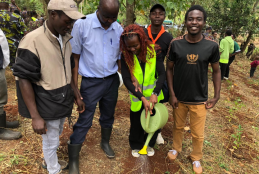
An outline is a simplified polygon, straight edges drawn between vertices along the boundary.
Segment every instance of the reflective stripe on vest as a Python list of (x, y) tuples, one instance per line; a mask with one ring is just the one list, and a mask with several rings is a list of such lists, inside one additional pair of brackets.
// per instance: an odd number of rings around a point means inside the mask
[[(142, 90), (142, 92), (146, 99), (149, 100), (152, 93), (156, 86), (157, 79), (155, 78), (156, 68), (156, 53), (154, 47), (154, 45), (152, 45), (153, 50), (152, 51), (153, 57), (150, 57), (149, 51), (151, 50), (148, 47), (147, 55), (146, 57), (147, 61), (145, 65), (145, 76), (143, 79), (143, 73), (139, 61), (135, 54), (134, 56), (134, 67), (133, 74), (138, 81)], [(140, 110), (142, 106), (142, 101), (130, 93), (131, 103), (131, 110), (134, 112), (136, 112)], [(161, 91), (158, 96), (158, 102), (164, 98), (162, 91)]]

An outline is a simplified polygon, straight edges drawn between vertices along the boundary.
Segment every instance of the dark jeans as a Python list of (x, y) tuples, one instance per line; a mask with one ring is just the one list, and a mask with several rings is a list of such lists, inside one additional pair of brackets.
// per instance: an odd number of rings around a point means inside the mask
[[(148, 134), (144, 131), (141, 125), (140, 119), (141, 113), (143, 109), (143, 105), (139, 112), (136, 112), (130, 111), (130, 122), (131, 124), (130, 128), (129, 143), (132, 150), (138, 149), (138, 150), (142, 149), (144, 145)], [(158, 133), (158, 131), (156, 131), (150, 141), (149, 144), (150, 147), (154, 147), (154, 145), (155, 145)]]
[(250, 73), (250, 77), (253, 77), (254, 75), (254, 73), (256, 69), (256, 67), (251, 67)]
[(220, 63), (221, 75), (221, 80), (223, 80), (224, 76), (225, 75), (228, 64), (222, 63)]
[(114, 114), (118, 96), (118, 88), (120, 83), (118, 75), (117, 73), (105, 79), (99, 78), (87, 78), (83, 77), (82, 80), (80, 92), (83, 98), (85, 105), (85, 111), (81, 114), (79, 114), (79, 118), (73, 128), (73, 133), (70, 137), (71, 144), (81, 144), (84, 142), (86, 135), (88, 131), (92, 126), (92, 122), (96, 108), (97, 102), (99, 102), (99, 107), (101, 115), (100, 116), (99, 121), (102, 128), (112, 128), (114, 120)]
[(229, 71), (230, 69), (229, 68), (232, 63), (235, 59), (235, 56), (233, 56), (229, 58), (229, 62), (226, 69), (225, 76), (225, 77), (229, 78)]

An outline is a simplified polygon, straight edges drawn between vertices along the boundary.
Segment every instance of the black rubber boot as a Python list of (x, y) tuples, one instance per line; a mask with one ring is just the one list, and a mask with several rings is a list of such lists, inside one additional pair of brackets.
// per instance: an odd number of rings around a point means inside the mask
[(70, 144), (70, 142), (68, 142), (68, 146), (69, 162), (69, 174), (79, 174), (79, 153), (81, 150), (82, 144)]
[(2, 128), (0, 128), (0, 139), (5, 140), (15, 140), (21, 138), (21, 136), (22, 136), (20, 132), (17, 132)]
[(13, 140), (18, 139), (22, 136), (20, 132), (17, 132), (6, 129), (4, 129), (6, 126), (6, 114), (4, 111), (4, 113), (0, 115), (0, 139), (5, 140)]
[(102, 136), (101, 143), (101, 147), (105, 153), (108, 158), (114, 158), (115, 156), (115, 154), (112, 148), (110, 147), (109, 142), (112, 130), (112, 128), (101, 128), (101, 138)]
[(1, 119), (0, 117), (0, 127), (7, 128), (18, 128), (19, 126), (19, 121), (15, 121), (11, 122), (6, 121), (6, 114), (4, 111), (4, 113), (0, 115)]
[(4, 113), (0, 115), (0, 128), (6, 128), (6, 114), (4, 111)]
[(18, 128), (19, 126), (19, 121), (8, 122), (7, 120), (6, 124), (6, 128)]

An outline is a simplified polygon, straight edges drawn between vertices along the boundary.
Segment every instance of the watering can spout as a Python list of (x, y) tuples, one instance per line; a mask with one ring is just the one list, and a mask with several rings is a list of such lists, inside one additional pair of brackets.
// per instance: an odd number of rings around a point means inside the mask
[(147, 146), (144, 145), (144, 146), (138, 153), (141, 155), (147, 155)]
[(147, 155), (147, 148), (150, 141), (154, 134), (154, 132), (150, 133), (149, 133), (144, 146), (138, 153), (142, 155)]

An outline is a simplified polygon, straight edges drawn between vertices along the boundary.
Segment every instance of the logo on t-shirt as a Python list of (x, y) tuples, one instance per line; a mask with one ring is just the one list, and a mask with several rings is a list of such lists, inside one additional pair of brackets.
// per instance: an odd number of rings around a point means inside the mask
[(197, 55), (192, 54), (188, 55), (190, 54), (187, 54), (187, 60), (188, 60), (187, 64), (196, 64), (196, 60), (197, 62), (199, 55), (198, 57), (198, 53)]

